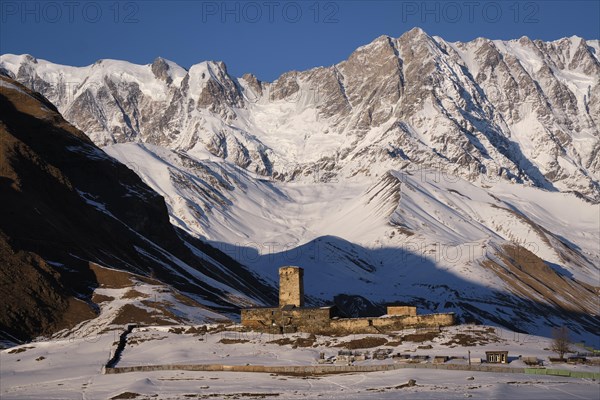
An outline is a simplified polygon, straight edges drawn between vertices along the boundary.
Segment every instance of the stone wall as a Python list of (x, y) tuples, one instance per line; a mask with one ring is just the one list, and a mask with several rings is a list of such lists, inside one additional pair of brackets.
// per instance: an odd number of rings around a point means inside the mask
[(455, 325), (455, 313), (442, 313), (438, 314), (428, 314), (405, 317), (404, 323), (414, 327), (444, 326), (450, 326)]
[(173, 370), (198, 371), (245, 372), (287, 374), (291, 375), (298, 374), (305, 375), (309, 374), (318, 375), (346, 373), (388, 371), (402, 369), (428, 369), (462, 371), (473, 371), (495, 373), (517, 373), (565, 376), (593, 379), (600, 379), (600, 373), (561, 370), (537, 369), (504, 366), (479, 365), (473, 366), (458, 364), (433, 364), (429, 363), (411, 364), (398, 363), (398, 364), (357, 365), (347, 366), (309, 365), (304, 366), (296, 365), (289, 366), (241, 365), (205, 364), (177, 364), (155, 365), (103, 368), (103, 374), (112, 374), (136, 372), (166, 371)]
[(298, 267), (283, 267), (279, 269), (280, 284), (279, 291), (279, 306), (282, 307), (286, 305), (293, 305), (297, 307), (303, 307), (304, 305), (303, 269)]
[(321, 308), (295, 308), (290, 310), (286, 310), (279, 308), (268, 308), (246, 309), (242, 310), (241, 315), (241, 319), (242, 325), (261, 331), (277, 333), (284, 332), (295, 332), (297, 331), (318, 333), (324, 331), (329, 325), (331, 317), (331, 308), (327, 307)]
[(387, 314), (390, 315), (399, 315), (403, 316), (405, 315), (412, 316), (416, 316), (417, 314), (417, 308), (414, 306), (387, 306)]
[(542, 369), (480, 365), (442, 364), (389, 364), (367, 365), (337, 366), (280, 366), (246, 365), (200, 364), (193, 365), (185, 364), (131, 366), (127, 367), (103, 367), (103, 374), (112, 374), (136, 372), (166, 371), (171, 370), (200, 371), (247, 372), (261, 373), (296, 374), (306, 375), (308, 374), (319, 375), (364, 372), (386, 371), (402, 369), (429, 369), (463, 371), (473, 371), (495, 373), (519, 373), (541, 375), (547, 375), (600, 380), (600, 373), (595, 372), (564, 370)]
[(427, 315), (406, 316), (389, 316), (377, 318), (347, 318), (334, 320), (330, 321), (330, 328), (331, 332), (340, 334), (363, 333), (378, 333), (409, 328), (437, 327), (444, 326), (450, 326), (455, 324), (455, 319), (454, 314), (425, 314)]
[[(325, 308), (316, 308), (294, 309), (292, 312), (292, 320), (295, 325), (297, 325), (300, 331), (319, 333), (324, 327), (329, 326), (332, 315), (332, 308), (327, 307)], [(284, 317), (290, 313), (284, 312)]]
[(288, 266), (279, 268), (280, 287), (279, 296), (279, 308), (258, 308), (241, 310), (241, 319), (242, 325), (258, 331), (274, 333), (303, 332), (321, 334), (379, 333), (407, 328), (437, 327), (454, 325), (455, 321), (454, 314), (437, 314), (417, 315), (417, 310), (415, 306), (396, 305), (387, 307), (387, 315), (383, 317), (332, 319), (332, 307), (310, 308), (304, 308), (303, 269), (299, 267)]
[(275, 318), (275, 314), (281, 310), (278, 308), (253, 308), (249, 309), (241, 309), (241, 325), (260, 331), (267, 331), (272, 328), (272, 324)]
[(373, 320), (378, 318), (343, 318), (341, 319), (337, 319), (330, 321), (329, 327), (332, 332), (341, 334), (346, 333), (378, 333), (378, 331), (373, 325)]
[(368, 318), (350, 318), (332, 319), (332, 309), (328, 307), (322, 308), (295, 308), (291, 310), (284, 310), (280, 308), (262, 308), (242, 310), (241, 319), (243, 325), (256, 330), (274, 333), (303, 332), (319, 334), (343, 334), (366, 333), (380, 333), (408, 328), (415, 328), (449, 326), (456, 324), (454, 314), (396, 315)]

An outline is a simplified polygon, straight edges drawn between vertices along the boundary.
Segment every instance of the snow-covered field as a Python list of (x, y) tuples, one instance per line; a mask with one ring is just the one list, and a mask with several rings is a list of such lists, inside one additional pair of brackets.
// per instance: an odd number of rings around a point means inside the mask
[[(170, 399), (191, 398), (304, 398), (349, 399), (369, 398), (452, 399), (470, 397), (480, 399), (592, 399), (599, 397), (600, 387), (597, 381), (564, 377), (466, 371), (448, 371), (425, 369), (403, 369), (390, 371), (321, 376), (288, 376), (263, 373), (165, 371), (143, 372), (103, 375), (102, 370), (120, 333), (116, 330), (97, 335), (60, 340), (40, 341), (1, 351), (1, 399), (93, 399), (128, 398), (121, 394), (127, 393), (134, 398)], [(318, 337), (314, 345), (307, 347), (269, 343), (283, 339), (294, 341), (299, 338), (309, 339), (307, 335), (276, 335), (214, 330), (206, 334), (178, 332), (177, 327), (146, 327), (133, 330), (118, 366), (161, 364), (199, 364), (218, 363), (228, 365), (316, 365), (321, 351), (327, 358), (338, 355), (340, 343), (356, 341), (368, 335), (356, 335), (344, 337)], [(518, 355), (541, 358), (549, 368), (571, 369), (598, 372), (599, 367), (547, 363), (549, 339), (501, 330), (492, 331), (486, 326), (459, 326), (446, 329), (432, 341), (397, 343), (400, 337), (415, 332), (405, 331), (393, 336), (375, 335), (396, 342), (378, 348), (391, 348), (392, 352), (413, 355), (440, 355), (460, 357), (449, 362), (466, 364), (469, 350), (472, 357), (484, 357), (485, 350), (500, 349), (509, 351), (510, 367), (524, 367)], [(474, 338), (482, 344), (465, 347), (447, 343), (458, 334)], [(384, 360), (367, 359), (356, 364), (393, 363), (396, 359), (388, 358)], [(404, 386), (411, 378), (417, 382), (415, 386)], [(418, 349), (429, 344), (432, 349)], [(376, 348), (360, 350), (373, 352)]]

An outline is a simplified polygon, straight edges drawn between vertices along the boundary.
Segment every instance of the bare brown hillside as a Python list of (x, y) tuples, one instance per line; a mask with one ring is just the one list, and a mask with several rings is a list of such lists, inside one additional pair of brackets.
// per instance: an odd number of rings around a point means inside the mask
[[(0, 76), (0, 290), (3, 300), (0, 310), (0, 332), (3, 336), (27, 339), (68, 326), (95, 315), (96, 307), (91, 299), (93, 289), (98, 286), (98, 278), (90, 268), (90, 262), (152, 277), (175, 287), (200, 301), (209, 300), (224, 312), (235, 312), (238, 306), (231, 302), (227, 287), (240, 289), (256, 302), (270, 301), (273, 290), (225, 255), (176, 231), (170, 223), (163, 198), (148, 187), (129, 169), (104, 153), (89, 140), (86, 135), (65, 121), (53, 105), (40, 95), (9, 79)], [(210, 255), (201, 260), (183, 241), (190, 239), (198, 249), (198, 253), (209, 250)], [(205, 282), (207, 276), (225, 284), (216, 289)], [(239, 279), (229, 279), (233, 274)]]

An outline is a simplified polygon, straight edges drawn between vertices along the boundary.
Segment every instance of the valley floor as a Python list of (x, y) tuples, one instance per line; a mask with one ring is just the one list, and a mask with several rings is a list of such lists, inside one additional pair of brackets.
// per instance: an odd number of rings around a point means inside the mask
[[(139, 372), (104, 375), (102, 370), (118, 340), (120, 331), (114, 330), (97, 335), (59, 340), (40, 341), (4, 350), (1, 354), (1, 399), (111, 399), (128, 398), (147, 399), (216, 398), (295, 398), (356, 399), (367, 398), (454, 399), (468, 397), (486, 399), (598, 399), (600, 386), (597, 380), (554, 376), (422, 369), (404, 369), (389, 371), (321, 376), (291, 376), (263, 373), (169, 371)], [(321, 352), (325, 359), (334, 360), (340, 350), (366, 352), (389, 350), (393, 354), (417, 355), (433, 357), (441, 355), (457, 357), (447, 363), (467, 363), (468, 351), (473, 358), (484, 358), (486, 350), (509, 350), (509, 367), (525, 367), (519, 356), (541, 358), (549, 368), (569, 369), (578, 371), (599, 372), (598, 366), (582, 365), (548, 365), (547, 356), (554, 356), (548, 349), (550, 339), (516, 333), (491, 327), (471, 326), (450, 327), (437, 335), (406, 331), (391, 335), (354, 335), (343, 337), (312, 337), (301, 334), (283, 336), (224, 330), (213, 325), (208, 330), (173, 327), (152, 327), (136, 328), (130, 335), (118, 366), (139, 366), (155, 364), (202, 364), (217, 363), (231, 365), (316, 365)], [(355, 365), (387, 364), (397, 362), (399, 358), (369, 359), (362, 361), (355, 361)], [(412, 379), (415, 386), (404, 385)]]

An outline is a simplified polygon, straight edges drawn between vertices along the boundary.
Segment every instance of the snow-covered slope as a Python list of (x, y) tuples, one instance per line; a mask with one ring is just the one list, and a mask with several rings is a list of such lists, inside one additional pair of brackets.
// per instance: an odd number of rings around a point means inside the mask
[[(193, 234), (209, 240), (211, 244), (277, 285), (277, 267), (290, 264), (305, 267), (306, 294), (315, 302), (325, 302), (342, 293), (362, 296), (376, 302), (405, 301), (419, 304), (424, 311), (456, 311), (462, 317), (516, 326), (528, 331), (548, 334), (551, 324), (573, 323), (585, 338), (592, 328), (594, 316), (600, 312), (594, 290), (600, 277), (598, 207), (571, 194), (557, 193), (498, 180), (473, 182), (433, 170), (384, 172), (376, 178), (324, 183), (291, 182), (285, 183), (264, 180), (209, 154), (196, 158), (155, 146), (139, 144), (118, 144), (104, 148), (108, 153), (130, 167), (164, 197), (169, 205), (172, 223)], [(562, 314), (564, 309), (572, 311), (571, 317)]]

